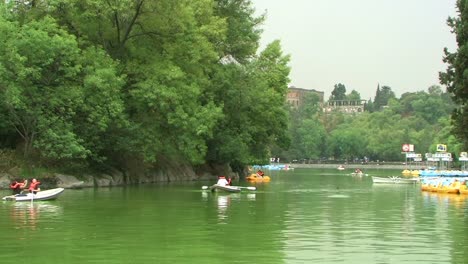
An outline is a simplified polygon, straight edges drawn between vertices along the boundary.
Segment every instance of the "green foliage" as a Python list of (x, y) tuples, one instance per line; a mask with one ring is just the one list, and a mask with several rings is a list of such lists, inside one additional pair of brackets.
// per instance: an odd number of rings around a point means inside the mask
[(380, 84), (377, 88), (373, 106), (374, 111), (378, 111), (382, 109), (385, 106), (387, 106), (391, 99), (395, 99), (396, 98), (394, 93), (389, 86), (384, 86), (380, 89)]
[(303, 98), (302, 104), (298, 109), (292, 108), (289, 109), (290, 121), (289, 128), (289, 132), (291, 139), (291, 147), (286, 151), (280, 152), (280, 156), (284, 159), (288, 160), (301, 159), (317, 159), (323, 156), (326, 147), (326, 134), (325, 127), (320, 120), (320, 98), (314, 93), (306, 93)]
[(344, 84), (339, 83), (334, 85), (334, 88), (331, 94), (330, 99), (331, 100), (345, 100), (346, 98), (346, 88)]
[[(364, 156), (382, 160), (397, 160), (401, 158), (400, 148), (402, 143), (413, 143), (423, 150), (428, 148), (437, 141), (451, 142), (459, 148), (456, 139), (447, 132), (447, 117), (453, 106), (450, 96), (437, 86), (430, 87), (427, 92), (408, 93), (397, 99), (389, 86), (378, 87), (374, 101), (369, 101), (367, 113), (352, 117), (338, 112), (322, 114), (319, 98), (315, 95), (306, 96), (300, 109), (289, 109), (285, 102), (290, 71), (289, 56), (284, 54), (279, 41), (273, 41), (263, 51), (257, 52), (264, 15), (256, 16), (250, 0), (184, 0), (138, 1), (53, 0), (49, 1), (15, 1), (0, 4), (0, 141), (2, 147), (22, 147), (25, 155), (59, 167), (80, 168), (91, 165), (101, 168), (126, 167), (126, 162), (154, 167), (168, 160), (188, 161), (194, 164), (213, 163), (230, 164), (239, 172), (244, 164), (266, 164), (272, 155), (288, 159), (316, 159), (329, 155), (339, 159), (352, 159)], [(454, 86), (448, 90), (458, 97), (453, 99), (460, 105), (464, 104), (458, 69), (462, 64), (456, 54), (447, 54), (446, 60), (454, 65), (442, 78)], [(353, 90), (347, 96), (344, 84), (336, 84), (330, 100), (360, 100), (360, 94)], [(459, 107), (456, 117), (463, 117), (463, 107)], [(463, 20), (453, 20), (453, 25), (457, 25)]]
[(257, 51), (259, 44), (260, 36), (262, 31), (259, 27), (263, 22), (265, 18), (264, 15), (257, 17), (253, 15), (255, 11), (250, 0), (215, 0), (216, 5), (214, 14), (226, 20), (227, 26), (226, 39), (218, 44), (218, 49), (222, 58), (229, 57), (242, 64), (247, 63), (249, 59), (253, 58)]
[[(94, 124), (86, 127), (86, 131), (97, 129), (102, 132), (113, 117), (122, 111), (118, 92), (121, 84), (111, 61), (107, 59), (106, 54), (98, 50), (81, 50), (75, 37), (60, 28), (52, 18), (46, 16), (40, 20), (33, 20), (21, 26), (13, 22), (0, 21), (0, 25), (5, 33), (0, 41), (4, 44), (0, 49), (1, 72), (3, 76), (0, 80), (2, 105), (8, 112), (6, 117), (23, 139), (25, 155), (28, 156), (33, 147), (39, 149), (43, 156), (55, 159), (74, 158), (87, 158), (93, 150), (86, 147), (80, 133), (85, 131), (78, 130), (76, 119), (83, 119)], [(98, 90), (94, 83), (101, 81)]]
[(346, 99), (349, 100), (356, 101), (361, 100), (361, 98), (360, 93), (354, 90), (352, 90), (347, 96), (346, 94)]
[(239, 162), (245, 164), (263, 164), (269, 161), (271, 149), (277, 146), (285, 148), (290, 144), (287, 132), (288, 120), (287, 112), (284, 108), (289, 74), (289, 56), (283, 56), (279, 41), (274, 41), (263, 50), (257, 58), (244, 66), (234, 62), (222, 64), (217, 71), (209, 94), (217, 103), (223, 107), (223, 113), (224, 117), (216, 126), (213, 139), (209, 142), (208, 160), (214, 162)]
[(448, 19), (448, 25), (452, 28), (452, 32), (455, 33), (458, 46), (457, 52), (449, 52), (447, 48), (444, 49), (444, 62), (448, 64), (447, 70), (439, 74), (441, 84), (445, 84), (447, 87), (447, 91), (452, 94), (452, 97), (457, 106), (452, 115), (453, 124), (453, 132), (463, 143), (466, 149), (468, 146), (468, 119), (468, 71), (467, 67), (468, 63), (468, 29), (468, 3), (464, 0), (457, 0), (458, 17), (452, 17)]
[(367, 138), (363, 137), (363, 131), (358, 127), (351, 127), (346, 125), (342, 125), (337, 129), (332, 132), (328, 141), (328, 152), (332, 157), (339, 158), (343, 158), (347, 160), (351, 160), (355, 157), (360, 157), (364, 156), (366, 152), (364, 151), (367, 144)]
[(322, 156), (342, 160), (348, 160), (361, 159), (365, 156), (372, 160), (389, 161), (397, 161), (402, 159), (401, 146), (404, 142), (414, 144), (417, 153), (424, 153), (435, 150), (436, 144), (450, 142), (451, 151), (461, 151), (461, 145), (450, 133), (451, 126), (447, 120), (454, 106), (447, 93), (443, 93), (439, 86), (430, 86), (427, 92), (423, 91), (403, 94), (400, 99), (390, 97), (387, 106), (378, 112), (365, 112), (358, 115), (347, 115), (340, 112), (334, 112), (322, 114), (318, 111), (313, 111), (317, 104), (306, 97), (303, 105), (297, 110), (291, 110), (291, 117), (290, 132), (292, 136), (292, 144), (289, 152), (285, 153), (289, 160), (298, 159), (317, 159)]

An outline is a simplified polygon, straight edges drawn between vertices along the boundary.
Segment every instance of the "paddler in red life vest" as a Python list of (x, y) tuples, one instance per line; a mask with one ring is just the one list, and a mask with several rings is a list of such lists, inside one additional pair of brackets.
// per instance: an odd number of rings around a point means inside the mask
[(264, 172), (260, 170), (258, 170), (256, 174), (257, 174), (257, 176), (262, 178), (264, 176)]
[(35, 179), (32, 179), (31, 183), (28, 189), (30, 193), (34, 193), (35, 195), (39, 190), (40, 192), (40, 188), (38, 188), (38, 185), (42, 184), (41, 183)]
[(229, 182), (227, 181), (225, 176), (219, 176), (218, 179), (217, 185), (224, 186), (230, 185), (229, 184)]
[(17, 194), (21, 193), (21, 191), (25, 188), (27, 184), (27, 180), (23, 180), (23, 182), (19, 182), (15, 180), (15, 181), (10, 184), (10, 188), (13, 190), (13, 194)]

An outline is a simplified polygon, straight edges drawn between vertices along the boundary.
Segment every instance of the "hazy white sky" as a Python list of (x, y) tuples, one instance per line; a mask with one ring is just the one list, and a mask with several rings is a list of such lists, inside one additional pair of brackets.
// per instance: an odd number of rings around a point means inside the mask
[(267, 15), (261, 42), (263, 50), (266, 44), (276, 39), (281, 40), (283, 51), (291, 56), (291, 85), (298, 87), (323, 91), (327, 100), (336, 83), (343, 83), (348, 93), (353, 90), (358, 91), (363, 99), (374, 98), (377, 84), (390, 86), (398, 98), (402, 93), (424, 90), (435, 84), (439, 85), (438, 72), (446, 70), (446, 66), (442, 61), (444, 46), (451, 51), (456, 51), (455, 35), (451, 33), (446, 21), (449, 16), (456, 16), (455, 0), (282, 0), (251, 0), (259, 15), (266, 11)]

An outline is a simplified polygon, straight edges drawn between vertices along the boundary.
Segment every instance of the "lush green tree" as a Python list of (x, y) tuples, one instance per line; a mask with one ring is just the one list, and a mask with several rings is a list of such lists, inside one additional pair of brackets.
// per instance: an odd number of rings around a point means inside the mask
[(371, 98), (367, 101), (365, 109), (365, 111), (370, 112), (374, 112), (374, 104)]
[(287, 86), (289, 82), (289, 55), (283, 55), (279, 41), (275, 41), (270, 44), (260, 53), (259, 57), (250, 64), (248, 69), (254, 82), (251, 88), (251, 94), (248, 101), (242, 102), (248, 104), (247, 112), (249, 113), (247, 121), (249, 125), (244, 128), (250, 135), (250, 142), (249, 147), (251, 155), (250, 160), (257, 159), (264, 162), (268, 160), (271, 154), (270, 149), (274, 145), (284, 148), (289, 148), (290, 138), (287, 133), (288, 121), (288, 115), (285, 107), (286, 101)]
[(361, 127), (353, 127), (348, 124), (343, 124), (332, 132), (328, 141), (328, 150), (329, 154), (337, 159), (353, 160), (355, 158), (364, 157), (365, 151), (367, 144), (367, 138), (363, 136), (363, 132)]
[(453, 95), (453, 99), (457, 106), (453, 113), (452, 118), (454, 123), (453, 128), (454, 133), (464, 144), (465, 148), (468, 148), (468, 119), (468, 44), (468, 2), (464, 0), (457, 0), (458, 17), (452, 17), (448, 19), (448, 25), (452, 28), (452, 32), (456, 34), (456, 39), (458, 46), (457, 52), (449, 52), (447, 48), (444, 49), (444, 62), (448, 64), (447, 70), (440, 73), (440, 82), (447, 86), (447, 90)]
[(437, 124), (434, 128), (435, 133), (432, 138), (431, 145), (427, 149), (434, 153), (436, 150), (437, 144), (445, 144), (449, 147), (448, 151), (455, 154), (453, 157), (454, 158), (459, 155), (459, 153), (466, 150), (463, 146), (462, 142), (452, 133), (453, 129), (449, 116), (439, 119)]
[(346, 94), (346, 99), (349, 100), (353, 101), (357, 101), (361, 100), (361, 96), (360, 93), (355, 90), (352, 90), (347, 96)]
[[(0, 81), (1, 105), (7, 112), (6, 117), (24, 141), (24, 155), (28, 155), (34, 147), (47, 157), (56, 159), (71, 158), (85, 158), (97, 154), (95, 142), (87, 141), (99, 133), (104, 133), (116, 117), (120, 116), (123, 110), (122, 102), (119, 96), (122, 82), (116, 71), (114, 62), (100, 49), (92, 48), (81, 50), (75, 38), (59, 27), (51, 17), (45, 17), (37, 21), (33, 20), (20, 26), (18, 23), (7, 21), (0, 16), (0, 43)], [(86, 131), (80, 129), (76, 122), (78, 119), (87, 124)]]
[(374, 110), (380, 110), (383, 108), (381, 107), (387, 106), (390, 99), (395, 99), (396, 97), (394, 93), (389, 86), (382, 86), (382, 88), (380, 88), (380, 84), (377, 88), (376, 93), (376, 95), (374, 99)]
[(301, 143), (298, 147), (302, 149), (302, 157), (309, 159), (319, 159), (323, 154), (326, 147), (326, 132), (324, 126), (315, 118), (310, 118), (302, 121), (301, 125), (298, 129), (298, 133), (301, 139), (300, 142)]
[(321, 121), (324, 126), (327, 133), (331, 133), (334, 130), (341, 124), (345, 122), (345, 114), (341, 112), (337, 111), (333, 111), (335, 112), (327, 113), (325, 114), (320, 116)]
[(251, 0), (215, 0), (215, 15), (216, 15), (226, 20), (227, 26), (226, 36), (225, 40), (221, 41), (217, 44), (217, 48), (220, 52), (220, 56), (223, 58), (231, 58), (240, 63), (246, 63), (248, 60), (253, 58), (257, 51), (262, 30), (259, 26), (265, 21), (265, 15), (255, 16), (255, 11)]
[(321, 109), (320, 106), (320, 99), (316, 93), (306, 93), (302, 99), (302, 104), (297, 108), (290, 107), (289, 116), (290, 114), (289, 134), (291, 135), (291, 145), (289, 149), (283, 153), (285, 159), (290, 161), (296, 159), (296, 160), (309, 159), (316, 159), (321, 157), (324, 155), (326, 143), (326, 132), (324, 127), (320, 120)]
[(89, 41), (96, 45), (102, 45), (113, 58), (121, 61), (121, 69), (127, 78), (123, 95), (127, 109), (127, 113), (130, 122), (122, 131), (114, 130), (116, 137), (123, 136), (117, 145), (127, 154), (140, 156), (146, 161), (157, 161), (159, 157), (180, 157), (188, 160), (195, 164), (203, 163), (207, 150), (206, 140), (212, 137), (214, 125), (221, 117), (221, 108), (205, 92), (211, 82), (210, 78), (220, 59), (220, 51), (216, 44), (225, 42), (226, 22), (215, 15), (214, 2), (210, 0), (198, 1), (177, 0), (173, 1), (95, 1), (70, 0), (56, 5), (55, 16), (84, 42)]
[(331, 94), (330, 99), (331, 100), (345, 100), (346, 98), (346, 88), (344, 84), (339, 83), (334, 85), (334, 88)]

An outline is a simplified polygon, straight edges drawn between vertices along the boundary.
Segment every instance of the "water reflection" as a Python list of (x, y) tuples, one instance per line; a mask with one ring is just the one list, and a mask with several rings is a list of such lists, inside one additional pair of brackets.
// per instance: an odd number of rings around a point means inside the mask
[(464, 208), (467, 203), (467, 199), (468, 197), (465, 195), (454, 194), (448, 193), (426, 192), (422, 192), (422, 195), (424, 200), (426, 204), (430, 204), (447, 207), (450, 206), (454, 206), (455, 208), (464, 209)]
[(35, 230), (38, 228), (38, 224), (41, 220), (41, 217), (49, 218), (61, 213), (62, 208), (56, 205), (45, 203), (17, 202), (12, 204), (10, 211), (10, 218), (16, 229), (28, 229)]
[(256, 194), (254, 193), (248, 193), (246, 197), (247, 197), (247, 200), (251, 201), (255, 201), (256, 199)]
[(239, 200), (240, 198), (240, 194), (238, 193), (232, 193), (228, 194), (222, 193), (215, 193), (214, 196), (215, 196), (217, 201), (218, 215), (218, 220), (222, 223), (226, 223), (226, 221), (229, 215), (228, 213), (228, 209), (231, 204), (233, 200)]

